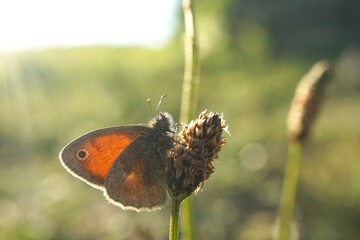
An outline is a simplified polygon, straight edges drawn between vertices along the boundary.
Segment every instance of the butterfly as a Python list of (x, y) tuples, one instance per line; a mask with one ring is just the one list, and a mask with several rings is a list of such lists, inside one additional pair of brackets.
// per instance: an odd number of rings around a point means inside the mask
[(166, 112), (161, 112), (152, 119), (149, 124), (139, 124), (105, 128), (96, 130), (85, 134), (72, 141), (63, 148), (59, 155), (59, 159), (66, 170), (76, 177), (84, 181), (93, 187), (102, 190), (106, 198), (112, 203), (125, 209), (129, 209), (137, 211), (146, 210), (154, 210), (159, 208), (165, 204), (167, 199), (166, 186), (166, 182), (165, 163), (168, 152), (174, 145), (174, 135), (175, 133), (172, 115)]

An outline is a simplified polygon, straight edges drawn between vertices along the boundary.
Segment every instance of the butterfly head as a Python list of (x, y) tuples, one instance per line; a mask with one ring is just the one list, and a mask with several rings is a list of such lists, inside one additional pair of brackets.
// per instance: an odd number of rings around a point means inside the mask
[(174, 123), (173, 118), (169, 113), (165, 112), (161, 112), (153, 118), (149, 124), (155, 131), (159, 130), (161, 132), (167, 135), (174, 135), (175, 131), (173, 125), (174, 127)]
[(153, 129), (154, 131), (155, 142), (160, 145), (166, 148), (166, 149), (170, 149), (173, 147), (175, 139), (175, 131), (173, 125), (174, 125), (172, 116), (169, 113), (165, 112), (161, 112), (152, 119), (149, 124)]

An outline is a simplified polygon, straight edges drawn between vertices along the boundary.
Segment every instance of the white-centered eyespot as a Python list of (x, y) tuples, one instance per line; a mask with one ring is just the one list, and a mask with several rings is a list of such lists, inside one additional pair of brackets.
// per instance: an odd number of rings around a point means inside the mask
[(81, 161), (83, 161), (87, 159), (89, 155), (87, 151), (84, 149), (79, 149), (76, 154), (76, 158)]

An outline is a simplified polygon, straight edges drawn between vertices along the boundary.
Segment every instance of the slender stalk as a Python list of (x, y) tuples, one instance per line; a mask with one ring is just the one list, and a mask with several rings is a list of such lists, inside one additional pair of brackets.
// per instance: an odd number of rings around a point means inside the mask
[[(180, 122), (187, 122), (195, 116), (200, 78), (199, 49), (197, 45), (197, 38), (194, 14), (193, 0), (183, 0), (182, 4), (184, 15), (185, 30), (184, 41), (185, 61), (184, 76), (182, 96), (180, 115)], [(193, 216), (191, 206), (191, 200), (190, 197), (184, 200), (182, 211), (183, 234), (186, 240), (191, 240), (195, 237), (193, 222)]]
[(184, 44), (184, 54), (185, 58), (184, 69), (184, 76), (180, 117), (180, 122), (188, 122), (195, 114), (197, 103), (199, 83), (200, 68), (199, 59), (199, 50), (197, 44), (197, 38), (194, 15), (193, 16), (194, 9), (192, 0), (183, 0), (183, 6), (185, 27)]
[(177, 240), (178, 238), (178, 228), (179, 214), (181, 201), (177, 200), (173, 198), (172, 201), (172, 207), (170, 219), (170, 225), (169, 236), (169, 240)]
[(288, 163), (287, 163), (281, 199), (279, 212), (278, 233), (278, 240), (289, 240), (291, 236), (291, 226), (293, 215), (293, 211), (295, 203), (296, 194), (298, 182), (302, 151), (302, 145), (300, 141), (290, 141), (289, 144)]

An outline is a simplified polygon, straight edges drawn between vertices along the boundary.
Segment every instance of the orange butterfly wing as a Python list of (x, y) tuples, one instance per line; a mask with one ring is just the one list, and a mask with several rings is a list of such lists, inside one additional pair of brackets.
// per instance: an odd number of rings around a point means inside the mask
[(59, 157), (63, 165), (71, 174), (96, 188), (103, 189), (106, 178), (110, 168), (116, 159), (128, 145), (140, 136), (147, 136), (151, 130), (150, 128), (144, 125), (129, 125), (127, 126), (113, 127), (96, 130), (88, 133), (74, 140), (64, 147), (60, 153)]
[(138, 211), (145, 210), (152, 210), (160, 208), (161, 206), (165, 204), (167, 198), (166, 187), (165, 158), (167, 149), (160, 144), (156, 144), (153, 134), (148, 137), (140, 137), (133, 141), (118, 157), (111, 167), (105, 182), (105, 195), (110, 202), (125, 209), (130, 209)]

